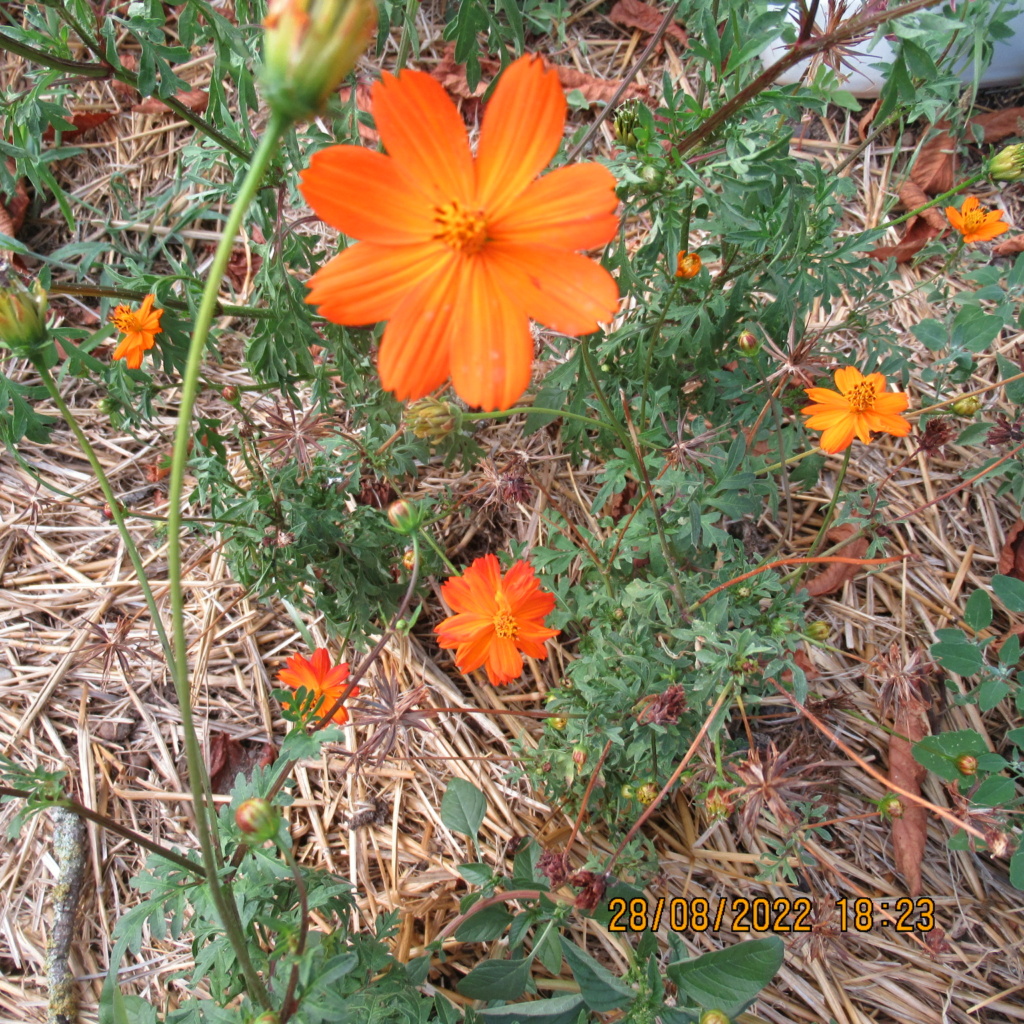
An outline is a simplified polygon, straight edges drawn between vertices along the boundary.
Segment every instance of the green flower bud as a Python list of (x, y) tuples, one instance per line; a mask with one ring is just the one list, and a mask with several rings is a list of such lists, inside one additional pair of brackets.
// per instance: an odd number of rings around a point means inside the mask
[(387, 510), (387, 515), (389, 522), (394, 529), (401, 534), (408, 535), (416, 531), (423, 521), (424, 515), (423, 511), (415, 503), (401, 499), (392, 503)]
[(699, 1019), (699, 1024), (731, 1024), (731, 1019), (721, 1009), (711, 1009), (703, 1011)]
[(664, 174), (661, 169), (651, 165), (647, 165), (642, 168), (640, 172), (640, 178), (642, 179), (641, 190), (646, 193), (655, 193), (660, 189), (664, 182)]
[(617, 110), (613, 124), (615, 137), (618, 142), (631, 149), (636, 149), (638, 142), (637, 130), (642, 126), (640, 111), (643, 105), (640, 101), (635, 99), (622, 104)]
[(959, 399), (952, 404), (951, 409), (956, 415), (966, 418), (972, 417), (978, 412), (982, 405), (981, 399), (975, 395), (970, 395)]
[(989, 161), (987, 171), (990, 178), (997, 181), (1015, 182), (1024, 177), (1024, 144), (1014, 144), (1004, 148)]
[(805, 635), (812, 640), (817, 642), (821, 642), (827, 639), (831, 632), (831, 628), (828, 623), (822, 620), (809, 622), (805, 628)]
[(377, 9), (374, 0), (271, 0), (264, 23), (263, 65), (260, 75), (264, 96), (274, 111), (294, 121), (314, 116), (349, 72), (372, 39), (377, 24)]
[(248, 843), (258, 845), (272, 839), (277, 835), (280, 819), (277, 811), (268, 800), (260, 798), (251, 798), (242, 802), (236, 810), (235, 815), (236, 824), (244, 834)]
[(963, 754), (956, 758), (955, 765), (960, 774), (966, 776), (972, 776), (976, 774), (978, 766), (977, 758), (968, 754)]
[(580, 746), (573, 747), (572, 758), (578, 770), (582, 770), (586, 763), (588, 758), (588, 751), (586, 747)]
[(433, 397), (428, 396), (413, 403), (407, 408), (406, 423), (416, 437), (438, 443), (459, 428), (462, 413), (457, 407)]
[(632, 800), (636, 798), (636, 790), (632, 785), (624, 784), (620, 788), (620, 797), (624, 800)]
[(883, 819), (898, 819), (902, 818), (904, 811), (903, 803), (897, 795), (889, 793), (878, 802), (878, 810)]
[(749, 330), (744, 330), (739, 335), (737, 339), (737, 346), (743, 354), (749, 356), (755, 354), (759, 348), (760, 344), (755, 334)]
[(646, 782), (636, 788), (635, 796), (638, 801), (645, 806), (652, 804), (657, 797), (661, 789), (653, 782)]
[(33, 282), (31, 290), (27, 289), (16, 275), (10, 271), (6, 263), (0, 263), (0, 346), (8, 348), (18, 358), (39, 359), (48, 341), (48, 332), (46, 326), (47, 295), (37, 280)]

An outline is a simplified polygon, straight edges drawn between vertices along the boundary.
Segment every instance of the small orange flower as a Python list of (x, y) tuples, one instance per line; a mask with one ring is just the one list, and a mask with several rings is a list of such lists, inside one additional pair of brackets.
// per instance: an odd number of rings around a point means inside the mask
[(463, 119), (441, 85), (427, 73), (405, 69), (396, 77), (386, 72), (373, 88), (370, 105), (387, 155), (352, 145), (331, 146), (316, 153), (301, 178), (301, 192), (319, 217), (358, 242), (334, 257), (312, 277), (307, 301), (335, 324), (358, 325), (387, 321), (378, 358), (382, 386), (402, 401), (421, 398), (451, 379), (456, 392), (467, 404), (489, 410), (510, 408), (529, 384), (534, 347), (530, 318), (569, 336), (589, 334), (616, 315), (619, 288), (607, 270), (577, 252), (606, 244), (618, 229), (614, 175), (596, 162), (566, 166), (537, 177), (559, 150), (568, 106), (557, 75), (537, 56), (526, 55), (504, 70), (485, 111), (475, 158), (471, 151)]
[(137, 312), (123, 304), (116, 306), (108, 318), (125, 336), (120, 342), (113, 355), (113, 359), (125, 359), (128, 367), (132, 369), (139, 369), (142, 364), (144, 352), (154, 347), (156, 334), (161, 332), (160, 319), (164, 311), (152, 308), (156, 295), (147, 294)]
[(475, 560), (462, 576), (450, 578), (442, 587), (442, 594), (447, 604), (457, 613), (445, 619), (435, 629), (440, 647), (456, 650), (455, 659), (460, 672), (469, 673), (485, 665), (489, 681), (495, 685), (503, 685), (517, 679), (523, 671), (521, 652), (537, 659), (546, 659), (545, 641), (559, 634), (559, 630), (546, 628), (542, 622), (555, 606), (555, 595), (542, 590), (531, 566), (526, 561), (517, 561), (509, 569), (503, 581), (498, 560), (493, 554)]
[(1009, 225), (1002, 221), (1003, 212), (999, 210), (989, 211), (980, 206), (978, 199), (974, 196), (968, 196), (964, 201), (959, 211), (952, 207), (946, 207), (946, 214), (951, 224), (963, 237), (964, 243), (970, 243), (990, 240), (1011, 229)]
[(886, 378), (880, 373), (872, 373), (865, 377), (857, 368), (850, 366), (835, 371), (835, 382), (839, 391), (822, 388), (808, 388), (804, 391), (815, 404), (802, 408), (801, 413), (809, 416), (806, 426), (811, 429), (824, 431), (819, 444), (822, 450), (831, 454), (847, 450), (856, 435), (863, 443), (870, 443), (872, 431), (886, 433), (899, 437), (907, 435), (911, 429), (910, 423), (899, 415), (909, 404), (908, 395), (900, 392), (886, 392)]
[[(344, 691), (349, 672), (348, 663), (342, 663), (332, 667), (330, 655), (326, 649), (317, 648), (308, 660), (298, 653), (286, 660), (286, 666), (278, 674), (278, 681), (293, 689), (303, 688), (324, 699), (320, 712), (327, 713)], [(335, 713), (332, 720), (337, 724), (344, 725), (349, 719), (348, 711), (341, 706)], [(348, 696), (353, 697), (359, 696), (360, 688), (355, 686)]]
[(676, 278), (685, 279), (690, 279), (698, 275), (702, 268), (702, 261), (700, 256), (695, 253), (690, 253), (683, 250), (678, 253), (677, 258), (677, 269), (675, 275)]

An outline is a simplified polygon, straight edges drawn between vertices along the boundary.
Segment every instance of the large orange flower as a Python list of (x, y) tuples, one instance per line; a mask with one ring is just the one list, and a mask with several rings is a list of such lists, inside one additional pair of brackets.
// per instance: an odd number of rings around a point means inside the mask
[(898, 414), (907, 408), (909, 400), (905, 393), (886, 391), (886, 379), (881, 373), (872, 373), (865, 377), (856, 367), (849, 366), (835, 372), (835, 382), (840, 392), (824, 388), (809, 388), (804, 391), (815, 404), (802, 408), (802, 414), (810, 416), (806, 424), (807, 428), (823, 431), (819, 446), (827, 453), (836, 453), (847, 449), (856, 435), (863, 443), (870, 443), (872, 431), (886, 433), (899, 437), (907, 435), (911, 428), (910, 423)]
[(472, 155), (462, 117), (439, 83), (426, 73), (404, 70), (396, 77), (386, 73), (372, 90), (372, 110), (387, 155), (354, 146), (334, 146), (316, 153), (302, 177), (301, 191), (320, 218), (359, 242), (332, 259), (311, 278), (308, 299), (331, 322), (352, 325), (389, 321), (380, 346), (379, 365), (382, 385), (402, 400), (421, 398), (451, 378), (456, 391), (468, 404), (489, 410), (509, 408), (529, 384), (533, 347), (529, 318), (570, 336), (588, 334), (616, 314), (619, 290), (607, 270), (576, 252), (606, 244), (617, 232), (615, 179), (607, 169), (593, 163), (563, 167), (537, 179), (557, 151), (563, 135), (566, 103), (556, 72), (546, 71), (540, 57), (524, 56), (506, 68), (484, 113), (477, 156)]
[[(326, 714), (345, 690), (345, 683), (350, 672), (347, 662), (332, 666), (328, 650), (317, 648), (308, 660), (300, 654), (296, 654), (286, 660), (286, 666), (278, 674), (278, 681), (295, 690), (302, 688), (324, 699), (319, 712)], [(350, 716), (344, 707), (340, 707), (335, 713), (332, 720), (337, 724), (344, 725)], [(360, 688), (355, 686), (348, 696), (353, 697), (359, 696)]]
[(160, 319), (164, 311), (160, 309), (153, 309), (155, 294), (147, 294), (137, 312), (124, 304), (116, 306), (108, 318), (125, 336), (120, 342), (113, 355), (113, 359), (124, 359), (130, 369), (139, 369), (142, 364), (144, 352), (154, 347), (156, 334), (161, 332)]
[(557, 635), (559, 630), (546, 628), (542, 622), (555, 606), (555, 595), (542, 590), (531, 566), (523, 561), (514, 562), (503, 580), (497, 558), (492, 554), (476, 559), (461, 577), (451, 577), (442, 587), (442, 595), (449, 606), (457, 613), (443, 620), (435, 629), (441, 648), (456, 649), (456, 664), (461, 672), (468, 673), (484, 666), (491, 684), (503, 685), (519, 677), (524, 669), (520, 651), (536, 659), (546, 659), (545, 641)]
[(980, 206), (978, 199), (974, 196), (967, 196), (959, 210), (953, 207), (946, 207), (946, 214), (952, 225), (963, 237), (965, 243), (988, 241), (1009, 230), (1010, 226), (1002, 221), (1002, 210), (989, 211)]

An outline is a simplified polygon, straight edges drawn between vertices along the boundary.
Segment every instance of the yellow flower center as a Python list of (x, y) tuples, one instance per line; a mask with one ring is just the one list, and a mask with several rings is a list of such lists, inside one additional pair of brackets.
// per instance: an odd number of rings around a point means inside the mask
[(974, 232), (987, 223), (989, 211), (982, 207), (974, 207), (968, 211), (963, 216), (963, 231), (966, 235)]
[(138, 312), (132, 311), (128, 306), (117, 306), (111, 314), (110, 319), (120, 332), (127, 333), (143, 331), (144, 322), (142, 317)]
[(502, 639), (511, 639), (515, 640), (518, 636), (519, 628), (517, 621), (513, 614), (507, 598), (500, 590), (494, 595), (499, 609), (492, 622), (497, 636)]
[(876, 400), (876, 392), (872, 383), (867, 380), (862, 380), (853, 386), (845, 395), (852, 409), (857, 412), (862, 412), (873, 408)]
[(434, 237), (451, 248), (470, 255), (477, 253), (487, 241), (487, 226), (483, 211), (466, 209), (456, 199), (447, 204), (434, 208), (434, 220), (438, 227)]

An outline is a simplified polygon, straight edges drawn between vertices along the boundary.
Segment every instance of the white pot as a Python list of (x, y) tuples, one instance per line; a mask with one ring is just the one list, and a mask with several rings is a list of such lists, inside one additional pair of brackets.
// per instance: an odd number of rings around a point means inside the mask
[[(891, 65), (895, 58), (893, 47), (887, 39), (879, 38), (872, 46), (861, 45), (853, 47), (860, 52), (845, 57), (843, 63), (844, 89), (858, 97), (873, 97), (879, 95), (887, 70), (872, 68), (873, 64)], [(996, 41), (990, 66), (982, 75), (981, 85), (985, 87), (1024, 85), (1024, 11), (1014, 16), (1008, 26), (1014, 33), (1012, 38)], [(791, 67), (776, 80), (777, 84), (786, 85), (795, 84), (801, 80), (812, 62), (810, 58)], [(761, 58), (765, 68), (786, 54), (787, 48), (780, 40), (762, 51)], [(960, 77), (967, 83), (973, 79), (973, 70), (969, 62)]]

